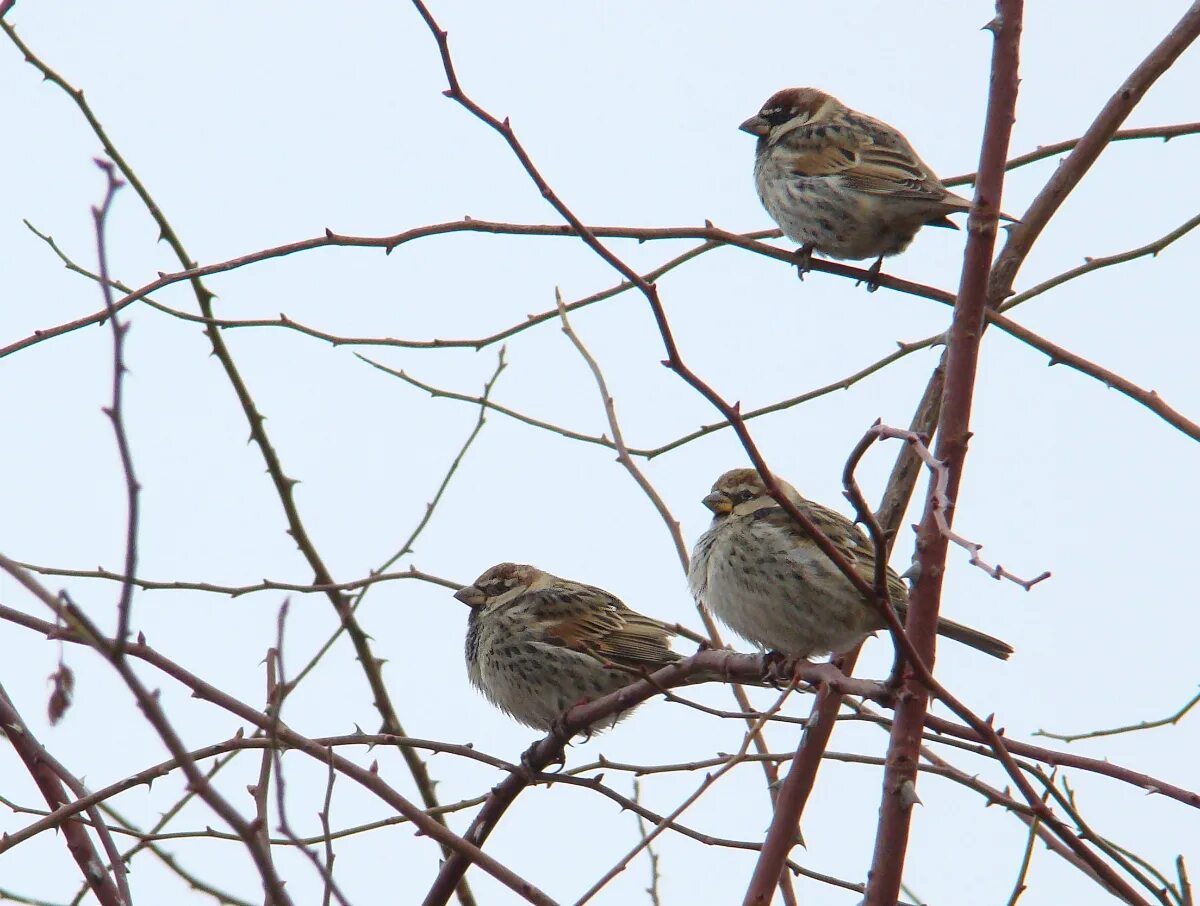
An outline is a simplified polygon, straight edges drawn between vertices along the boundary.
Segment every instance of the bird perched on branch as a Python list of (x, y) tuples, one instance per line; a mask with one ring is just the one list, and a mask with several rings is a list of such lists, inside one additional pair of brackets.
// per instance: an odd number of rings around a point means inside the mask
[(758, 138), (754, 171), (757, 192), (765, 208), (787, 237), (800, 243), (801, 275), (807, 270), (813, 250), (837, 259), (877, 259), (870, 269), (872, 281), (878, 274), (884, 257), (903, 252), (923, 225), (958, 228), (946, 215), (970, 210), (971, 201), (948, 190), (899, 131), (884, 122), (850, 109), (835, 98), (815, 88), (789, 88), (776, 92), (740, 128)]
[[(785, 655), (802, 657), (846, 653), (887, 623), (875, 604), (859, 591), (807, 534), (767, 491), (757, 470), (742, 468), (723, 473), (702, 502), (715, 514), (710, 527), (695, 544), (688, 579), (695, 599), (742, 637)], [(869, 539), (849, 518), (801, 496), (789, 483), (778, 481), (790, 501), (822, 531), (866, 581), (874, 582), (875, 550)], [(937, 633), (1001, 659), (1007, 659), (1014, 650), (1005, 642), (949, 620), (939, 619)], [(908, 590), (903, 580), (889, 567), (886, 572), (889, 598), (903, 624), (907, 611)]]
[[(487, 570), (471, 585), (460, 589), (454, 596), (471, 608), (466, 639), (466, 660), (470, 681), (496, 706), (527, 726), (547, 730), (571, 706), (606, 695), (682, 658), (668, 647), (674, 634), (658, 621), (631, 610), (615, 596), (602, 589), (554, 576), (529, 565), (502, 563)], [(628, 710), (599, 723), (591, 729), (606, 728), (628, 715)]]

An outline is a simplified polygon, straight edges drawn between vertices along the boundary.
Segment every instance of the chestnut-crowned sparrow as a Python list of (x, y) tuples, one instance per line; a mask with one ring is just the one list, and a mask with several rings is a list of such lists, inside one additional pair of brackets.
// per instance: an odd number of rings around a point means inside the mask
[(787, 237), (801, 244), (802, 272), (813, 250), (838, 259), (878, 258), (869, 270), (877, 276), (883, 257), (903, 252), (923, 225), (957, 228), (945, 215), (969, 211), (971, 201), (948, 190), (895, 127), (848, 108), (832, 96), (813, 88), (789, 88), (777, 92), (739, 128), (758, 137), (754, 171), (756, 187), (762, 203)]

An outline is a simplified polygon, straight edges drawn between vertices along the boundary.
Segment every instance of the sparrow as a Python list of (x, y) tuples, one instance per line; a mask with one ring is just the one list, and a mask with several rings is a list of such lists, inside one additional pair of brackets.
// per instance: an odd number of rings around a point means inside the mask
[[(702, 502), (715, 514), (710, 527), (696, 543), (689, 568), (689, 585), (696, 600), (742, 637), (784, 655), (802, 657), (845, 653), (887, 624), (874, 603), (858, 591), (791, 516), (768, 494), (757, 470), (742, 468), (723, 473)], [(778, 481), (790, 501), (822, 531), (865, 579), (874, 582), (875, 550), (868, 537), (846, 516), (801, 496), (789, 483)], [(948, 620), (939, 618), (937, 633), (1003, 660), (1014, 652), (1006, 642)], [(889, 567), (886, 572), (889, 597), (902, 623), (906, 619), (908, 592), (905, 582)]]
[(946, 215), (970, 210), (971, 201), (947, 189), (896, 128), (847, 107), (835, 98), (815, 88), (789, 88), (778, 91), (765, 102), (759, 112), (741, 124), (740, 129), (757, 137), (754, 177), (760, 201), (788, 238), (800, 243), (801, 277), (808, 268), (813, 250), (837, 259), (877, 259), (870, 269), (872, 291), (884, 257), (903, 252), (923, 225), (958, 228)]
[[(459, 590), (453, 597), (470, 606), (465, 651), (469, 679), (493, 704), (527, 726), (548, 731), (566, 710), (583, 701), (602, 697), (682, 658), (668, 647), (674, 634), (660, 622), (636, 612), (608, 591), (549, 574), (531, 565), (501, 563), (488, 569), (474, 583)], [(631, 712), (625, 711), (596, 724), (591, 730), (608, 728)]]

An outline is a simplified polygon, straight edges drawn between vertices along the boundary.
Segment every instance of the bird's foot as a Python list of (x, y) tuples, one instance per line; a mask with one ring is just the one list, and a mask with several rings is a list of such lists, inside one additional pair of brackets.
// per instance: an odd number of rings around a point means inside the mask
[(878, 280), (881, 270), (883, 258), (881, 255), (867, 271), (866, 288), (869, 293), (873, 293), (878, 290), (880, 285)]
[(797, 270), (798, 278), (803, 281), (805, 274), (811, 270), (812, 258), (814, 247), (812, 243), (806, 243), (794, 252), (797, 262)]
[(769, 650), (763, 655), (764, 671), (764, 680), (781, 689), (786, 687), (792, 683), (794, 679), (790, 672), (785, 670), (785, 666), (790, 659), (786, 654), (777, 650)]

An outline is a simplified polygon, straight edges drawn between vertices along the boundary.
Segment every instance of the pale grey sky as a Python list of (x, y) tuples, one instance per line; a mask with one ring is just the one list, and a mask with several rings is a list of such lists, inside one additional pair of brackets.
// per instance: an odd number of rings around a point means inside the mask
[[(38, 4), (26, 1), (7, 16), (25, 40), (85, 96), (201, 264), (333, 231), (372, 237), (457, 218), (557, 222), (502, 140), (448, 99), (435, 44), (409, 4)], [(466, 91), (513, 126), (551, 185), (591, 225), (770, 227), (751, 184), (753, 141), (736, 128), (778, 87), (813, 84), (900, 128), (942, 176), (974, 170), (986, 96), (992, 5), (972, 3), (434, 3)], [(1196, 593), (1189, 568), (1198, 493), (1196, 444), (1141, 406), (995, 330), (985, 337), (957, 528), (1014, 573), (1055, 575), (1030, 593), (989, 579), (952, 551), (943, 611), (1013, 642), (1018, 654), (1004, 665), (949, 644), (938, 652), (942, 682), (1017, 738), (1157, 718), (1195, 692)], [(324, 342), (273, 328), (225, 332), (263, 413), (312, 537), (337, 579), (359, 578), (385, 560), (408, 536), (478, 415), (474, 406), (428, 396)], [(131, 307), (126, 410), (143, 497), (140, 575), (229, 584), (310, 580), (231, 390), (197, 325)], [(609, 453), (492, 414), (407, 565), (465, 582), (498, 560), (521, 560), (613, 591), (638, 610), (700, 628), (668, 534), (643, 495)], [(395, 250), (323, 248), (211, 277), (223, 318), (289, 317), (336, 334), (424, 339), (485, 336), (553, 306), (555, 286), (571, 301), (614, 284), (618, 276), (577, 240), (457, 234), (419, 240)], [(662, 278), (659, 287), (686, 361), (725, 395), (754, 408), (836, 380), (949, 324), (943, 305), (814, 273), (802, 283), (780, 262), (722, 248)], [(44, 565), (120, 569), (125, 493), (107, 418), (112, 336), (94, 326), (0, 359), (6, 414), (0, 552)], [(0, 345), (99, 309), (95, 284), (65, 270), (24, 218), (88, 268), (96, 261), (89, 207), (102, 197), (98, 143), (72, 104), (4, 41), (0, 47), (2, 297)], [(1015, 310), (1020, 323), (1158, 393), (1187, 416), (1200, 414), (1193, 235), (1159, 255), (1079, 279)], [(1185, 8), (1181, 2), (1115, 6), (1066, 1), (1027, 9), (1013, 154), (1075, 136)], [(373, 589), (361, 609), (407, 731), (515, 758), (533, 739), (468, 687), (461, 653), (466, 610), (438, 586), (396, 581)], [(1048, 228), (1017, 280), (1018, 291), (1082, 262), (1153, 241), (1197, 213), (1196, 136), (1112, 146)], [(0, 622), (0, 681), (46, 745), (96, 788), (162, 760), (164, 751), (108, 668), (83, 650), (67, 652), (80, 680), (75, 707), (55, 729), (41, 717), (58, 646)], [(1024, 848), (1024, 825), (942, 779), (923, 776), (905, 880), (929, 904), (1006, 903)], [(838, 507), (846, 454), (874, 419), (905, 425), (939, 352), (921, 351), (850, 389), (752, 424), (769, 463), (811, 497)], [(634, 817), (586, 790), (529, 790), (489, 840), (489, 853), (569, 903), (637, 841)], [(160, 590), (135, 596), (134, 627), (171, 658), (253, 704), (263, 701), (263, 667), (282, 593), (237, 598)], [(628, 293), (577, 313), (572, 322), (605, 370), (629, 444), (650, 448), (717, 419), (714, 411), (661, 365), (662, 347), (644, 300)], [(585, 366), (553, 321), (511, 339), (495, 401), (588, 434), (608, 433), (598, 394)], [(804, 820), (806, 867), (858, 882), (869, 864), (880, 790), (878, 768), (827, 762)], [(1196, 871), (1196, 815), (1184, 805), (1076, 771), (1070, 781), (1093, 828), (1167, 871), (1181, 849)], [(657, 701), (611, 732), (571, 749), (569, 761), (683, 762), (737, 750), (744, 726)], [(435, 847), (403, 825), (339, 843), (336, 875), (353, 903), (416, 902), (438, 866)], [(284, 719), (310, 737), (379, 725), (352, 650), (341, 642), (287, 704)], [(663, 903), (740, 903), (754, 856), (667, 835), (660, 840)], [(643, 464), (692, 543), (708, 522), (700, 500), (718, 474), (746, 459), (728, 430)], [(1200, 717), (1176, 727), (1071, 746), (1195, 790)], [(684, 823), (711, 834), (759, 840), (770, 820), (760, 770), (741, 766), (685, 814)], [(135, 287), (178, 267), (132, 190), (123, 191), (110, 218), (111, 272)], [(46, 834), (0, 857), (0, 887), (65, 903), (78, 883), (61, 838)], [(496, 367), (496, 346), (481, 350), (358, 350), (434, 385), (474, 395)], [(954, 290), (966, 233), (929, 229), (883, 271)], [(1152, 89), (1127, 126), (1195, 121), (1200, 57), (1194, 48)], [(1021, 905), (1108, 902), (1099, 888), (1039, 846)], [(145, 668), (191, 746), (230, 736), (240, 724)], [(181, 841), (183, 863), (254, 901), (251, 865), (237, 843)], [(296, 670), (336, 625), (327, 600), (293, 595), (286, 657)], [(483, 793), (499, 776), (442, 754), (428, 760), (446, 803)], [(142, 858), (132, 878), (137, 903), (213, 902)], [(311, 831), (324, 773), (289, 754), (293, 823)], [(176, 775), (116, 800), (123, 814), (149, 825), (182, 788)], [(1055, 158), (1009, 174), (1002, 207), (1018, 216), (1055, 167)], [(111, 629), (117, 585), (51, 578)], [(668, 812), (701, 778), (681, 773), (647, 778), (642, 791), (650, 807)], [(649, 868), (641, 856), (595, 902), (644, 903)], [(347, 827), (388, 813), (343, 781), (332, 825)], [(40, 802), (11, 751), (0, 748), (0, 794), (26, 806)], [(692, 244), (610, 242), (632, 264), (649, 270)], [(242, 755), (220, 786), (246, 813), (258, 759)], [(850, 725), (834, 735), (833, 750), (883, 754), (886, 734)], [(378, 749), (349, 754), (414, 795), (399, 755)], [(314, 902), (320, 887), (308, 864), (280, 857), (296, 902)], [(874, 448), (860, 475), (877, 497), (897, 449)], [(799, 879), (803, 903), (851, 904), (856, 896)], [(515, 903), (512, 893), (473, 870), (481, 903)], [(861, 665), (864, 676), (886, 672), (891, 646), (873, 641)], [(960, 767), (1006, 785), (994, 762), (951, 752)], [(6, 575), (0, 602), (48, 618)], [(171, 828), (202, 829), (214, 816), (193, 805)], [(195, 300), (181, 284), (155, 298), (193, 313)], [(797, 731), (772, 729), (773, 749), (794, 749)], [(732, 708), (729, 692), (713, 686), (695, 697)], [(0, 832), (22, 828), (31, 818), (3, 811)], [(912, 547), (906, 530), (892, 564), (903, 570)], [(628, 794), (629, 776), (608, 771), (608, 781)]]

